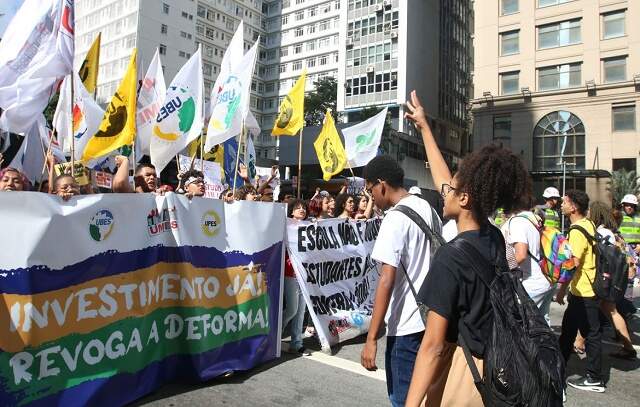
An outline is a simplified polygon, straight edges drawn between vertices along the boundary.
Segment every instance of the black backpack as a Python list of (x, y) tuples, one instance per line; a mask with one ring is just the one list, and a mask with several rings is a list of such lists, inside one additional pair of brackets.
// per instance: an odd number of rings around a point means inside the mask
[[(565, 363), (556, 337), (535, 304), (528, 295), (515, 273), (505, 270), (495, 262), (489, 262), (472, 243), (460, 238), (450, 242), (461, 254), (469, 259), (473, 270), (489, 290), (493, 318), (491, 334), (486, 344), (483, 362), (484, 375), (481, 377), (463, 337), (460, 333), (457, 341), (463, 349), (475, 383), (486, 406), (563, 406), (562, 396), (565, 386)], [(488, 281), (482, 270), (494, 270), (495, 274), (492, 280)], [(502, 252), (504, 256), (504, 240)]]
[(596, 257), (596, 271), (594, 280), (589, 279), (593, 288), (594, 292), (598, 298), (614, 303), (623, 298), (628, 282), (628, 265), (626, 255), (622, 250), (615, 245), (610, 243), (607, 238), (598, 233), (594, 224), (595, 236), (590, 235), (584, 228), (578, 225), (572, 225), (569, 229), (569, 234), (573, 229), (577, 230), (583, 234), (592, 246)]

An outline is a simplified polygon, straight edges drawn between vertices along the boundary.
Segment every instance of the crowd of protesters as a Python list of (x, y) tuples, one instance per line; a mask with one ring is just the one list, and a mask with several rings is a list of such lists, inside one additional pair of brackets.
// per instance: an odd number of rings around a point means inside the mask
[[(389, 398), (393, 406), (432, 405), (482, 405), (482, 400), (458, 342), (463, 338), (471, 352), (472, 360), (481, 372), (491, 328), (489, 288), (482, 278), (493, 278), (491, 273), (481, 276), (472, 272), (474, 260), (460, 255), (453, 245), (453, 240), (463, 239), (499, 268), (506, 271), (517, 269), (522, 272), (522, 285), (550, 326), (549, 308), (552, 301), (568, 304), (562, 320), (559, 347), (566, 362), (573, 353), (586, 353), (586, 373), (579, 378), (568, 380), (568, 385), (581, 390), (605, 392), (605, 384), (602, 369), (602, 320), (610, 320), (623, 346), (610, 356), (635, 360), (636, 355), (626, 321), (635, 311), (628, 291), (625, 299), (615, 303), (597, 298), (592, 287), (596, 265), (594, 248), (587, 237), (571, 228), (567, 234), (577, 269), (571, 282), (555, 286), (544, 276), (537, 260), (542, 254), (539, 230), (531, 219), (540, 219), (544, 224), (558, 228), (561, 214), (574, 226), (581, 226), (593, 237), (597, 232), (628, 254), (630, 284), (636, 276), (636, 261), (640, 248), (637, 242), (625, 242), (624, 226), (637, 210), (637, 199), (623, 203), (624, 215), (601, 202), (592, 202), (584, 191), (570, 190), (562, 198), (556, 188), (546, 188), (544, 206), (533, 207), (532, 181), (520, 157), (507, 149), (492, 145), (477, 150), (465, 157), (455, 174), (451, 173), (437, 145), (417, 95), (412, 93), (405, 118), (413, 123), (422, 136), (434, 183), (439, 187), (444, 204), (442, 218), (451, 222), (443, 228), (441, 217), (433, 216), (432, 205), (419, 197), (419, 189), (404, 189), (404, 174), (397, 161), (385, 156), (377, 156), (364, 168), (365, 188), (357, 195), (347, 193), (346, 183), (336, 196), (318, 188), (309, 200), (300, 200), (283, 191), (276, 197), (271, 183), (278, 175), (276, 166), (264, 182), (251, 182), (243, 165), (238, 171), (243, 184), (222, 190), (220, 198), (228, 203), (241, 200), (288, 203), (288, 217), (295, 221), (313, 221), (333, 218), (359, 220), (381, 215), (383, 219), (372, 256), (381, 266), (370, 327), (361, 356), (361, 363), (366, 369), (375, 370), (378, 339), (386, 327), (385, 365)], [(304, 355), (303, 337), (306, 306), (289, 257), (286, 257), (283, 326), (290, 324), (291, 336), (289, 351)], [(166, 185), (158, 185), (158, 175), (152, 164), (139, 164), (134, 173), (134, 186), (129, 183), (129, 159), (118, 155), (112, 186), (114, 193), (148, 193), (163, 194), (173, 189)], [(53, 158), (48, 156), (50, 175), (48, 180), (33, 189), (57, 195), (64, 200), (91, 191), (82, 189), (70, 174), (53, 176)], [(179, 174), (177, 191), (190, 199), (205, 196), (205, 178), (202, 172), (192, 168)], [(29, 191), (32, 187), (26, 177), (17, 169), (5, 168), (0, 171), (0, 191)], [(435, 250), (434, 243), (418, 223), (396, 209), (402, 206), (416, 212), (437, 235), (453, 228), (452, 240)], [(423, 316), (419, 304), (425, 305), (428, 310)], [(493, 219), (497, 211), (501, 213), (499, 222)]]

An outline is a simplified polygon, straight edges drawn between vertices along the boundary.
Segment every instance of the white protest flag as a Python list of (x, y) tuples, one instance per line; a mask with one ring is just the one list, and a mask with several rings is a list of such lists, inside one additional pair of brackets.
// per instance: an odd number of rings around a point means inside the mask
[(4, 111), (0, 120), (0, 127), (15, 132), (26, 132), (46, 107), (60, 80), (72, 71), (74, 48), (74, 6), (72, 0), (25, 0), (21, 7), (10, 23), (0, 43), (0, 106)]
[(347, 157), (349, 164), (352, 168), (364, 166), (377, 155), (386, 118), (388, 109), (385, 107), (382, 111), (365, 121), (350, 127), (342, 130), (345, 142), (345, 148)]
[(44, 146), (42, 140), (48, 136), (48, 130), (46, 127), (46, 120), (41, 113), (36, 119), (31, 128), (28, 132), (24, 133), (22, 144), (9, 166), (17, 169), (24, 173), (27, 178), (33, 183), (40, 180), (42, 176), (45, 159)]
[(45, 132), (39, 132), (40, 134), (42, 144), (47, 151), (50, 147), (51, 152), (58, 162), (67, 162), (66, 157), (57, 139), (52, 130), (47, 127)]
[(251, 83), (254, 70), (259, 39), (244, 56), (241, 63), (236, 66), (236, 70), (231, 72), (223, 82), (220, 89), (217, 99), (214, 104), (208, 126), (205, 147), (205, 151), (212, 149), (215, 145), (224, 143), (228, 139), (237, 135), (241, 132), (242, 126), (242, 121), (246, 118), (249, 111)]
[(247, 141), (245, 153), (245, 162), (247, 166), (249, 174), (248, 175), (252, 180), (256, 175), (256, 153), (252, 135), (248, 133), (247, 137)]
[(243, 37), (244, 25), (242, 19), (225, 52), (219, 68), (219, 72), (213, 87), (211, 89), (209, 108), (207, 112), (207, 118), (210, 118), (214, 106), (223, 84), (230, 73), (235, 70), (235, 66), (242, 61), (244, 54), (244, 35)]
[(154, 126), (150, 142), (150, 153), (151, 161), (158, 173), (162, 171), (170, 160), (201, 134), (204, 120), (203, 115), (203, 85), (201, 51), (200, 47), (179, 71), (168, 88)]
[(57, 132), (62, 145), (62, 150), (66, 153), (71, 153), (71, 138), (74, 137), (74, 155), (76, 160), (80, 160), (84, 149), (88, 141), (98, 130), (104, 114), (104, 110), (95, 102), (93, 98), (88, 92), (76, 72), (73, 72), (74, 97), (73, 110), (70, 103), (71, 93), (71, 83), (70, 76), (66, 77), (61, 87), (59, 100), (53, 120), (53, 125)]
[(245, 127), (248, 131), (251, 134), (257, 137), (261, 134), (261, 130), (260, 126), (250, 109), (245, 120)]
[(150, 142), (157, 116), (166, 94), (166, 86), (158, 49), (157, 48), (155, 54), (147, 70), (138, 94), (136, 119), (137, 133), (135, 144), (137, 161), (139, 161), (143, 155), (150, 155)]

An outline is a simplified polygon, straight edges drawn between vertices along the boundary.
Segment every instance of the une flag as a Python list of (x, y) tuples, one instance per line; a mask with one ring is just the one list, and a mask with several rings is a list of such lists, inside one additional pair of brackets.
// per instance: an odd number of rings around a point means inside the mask
[(138, 94), (136, 123), (137, 129), (137, 136), (135, 145), (136, 151), (136, 156), (138, 161), (145, 155), (150, 155), (150, 142), (158, 113), (166, 95), (166, 87), (160, 58), (158, 49), (157, 48), (155, 54), (147, 70)]
[(136, 111), (136, 96), (137, 90), (136, 61), (137, 49), (134, 48), (126, 73), (117, 90), (110, 102), (98, 130), (88, 141), (83, 151), (82, 157), (82, 161), (86, 161), (103, 156), (125, 145), (131, 144), (134, 140), (136, 129), (135, 115)]
[(62, 151), (66, 153), (71, 153), (72, 137), (74, 141), (74, 156), (75, 160), (80, 160), (87, 143), (98, 130), (105, 113), (103, 109), (98, 105), (83, 85), (78, 74), (74, 72), (74, 76), (73, 85), (74, 89), (73, 96), (73, 108), (71, 105), (71, 81), (70, 76), (66, 77), (61, 87), (57, 107), (53, 119), (53, 126), (57, 131), (60, 141)]
[(328, 182), (333, 175), (339, 174), (347, 164), (346, 153), (341, 140), (338, 134), (333, 118), (330, 113), (330, 110), (327, 110), (322, 128), (318, 137), (314, 143), (314, 147), (323, 173), (323, 179)]
[(259, 39), (244, 56), (241, 63), (237, 65), (237, 69), (229, 73), (227, 77), (222, 80), (220, 91), (213, 105), (210, 119), (208, 124), (205, 150), (210, 150), (214, 145), (222, 143), (232, 137), (234, 137), (242, 131), (242, 122), (246, 118), (249, 111), (250, 101), (250, 92)]
[(4, 111), (0, 121), (0, 127), (15, 132), (25, 132), (30, 130), (33, 124), (46, 107), (50, 97), (54, 94), (61, 79), (73, 70), (74, 40), (74, 8), (72, 0), (26, 0), (8, 26), (0, 43), (0, 106)]
[(201, 51), (200, 47), (180, 70), (174, 78), (167, 90), (153, 128), (150, 143), (150, 153), (151, 161), (159, 174), (173, 157), (187, 147), (189, 143), (200, 135), (203, 125), (203, 85)]
[(243, 21), (241, 20), (235, 33), (226, 49), (220, 65), (219, 72), (213, 87), (211, 89), (210, 99), (211, 103), (207, 115), (210, 116), (218, 96), (222, 88), (223, 82), (234, 69), (236, 65), (242, 62), (244, 54), (244, 39), (243, 35), (244, 29)]
[(304, 126), (304, 93), (306, 81), (306, 69), (305, 69), (289, 93), (284, 98), (279, 108), (279, 112), (272, 131), (272, 135), (276, 136), (285, 135), (293, 136)]
[(98, 35), (89, 49), (83, 62), (79, 70), (79, 75), (82, 82), (85, 87), (90, 94), (94, 94), (96, 89), (98, 73), (100, 53), (101, 33), (98, 33)]
[(342, 130), (345, 141), (345, 145), (346, 155), (351, 168), (364, 166), (377, 155), (378, 150), (387, 115), (387, 107), (374, 116), (363, 122)]

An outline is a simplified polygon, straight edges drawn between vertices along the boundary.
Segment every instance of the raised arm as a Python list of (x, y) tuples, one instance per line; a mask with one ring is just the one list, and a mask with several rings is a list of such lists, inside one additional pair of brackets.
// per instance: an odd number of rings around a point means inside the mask
[(129, 182), (129, 161), (127, 157), (118, 154), (115, 158), (117, 169), (116, 173), (113, 178), (112, 189), (114, 193), (131, 193), (135, 191), (133, 191)]
[(447, 165), (437, 144), (427, 120), (426, 113), (417, 95), (415, 90), (411, 92), (411, 100), (406, 102), (406, 106), (408, 110), (405, 114), (405, 118), (411, 121), (414, 125), (421, 133), (426, 152), (427, 158), (433, 179), (435, 187), (438, 191), (443, 183), (449, 183), (452, 178), (451, 172)]
[(47, 193), (52, 194), (53, 192), (55, 175), (55, 171), (54, 167), (56, 163), (55, 158), (52, 152), (48, 150), (47, 154), (48, 174), (48, 188)]

